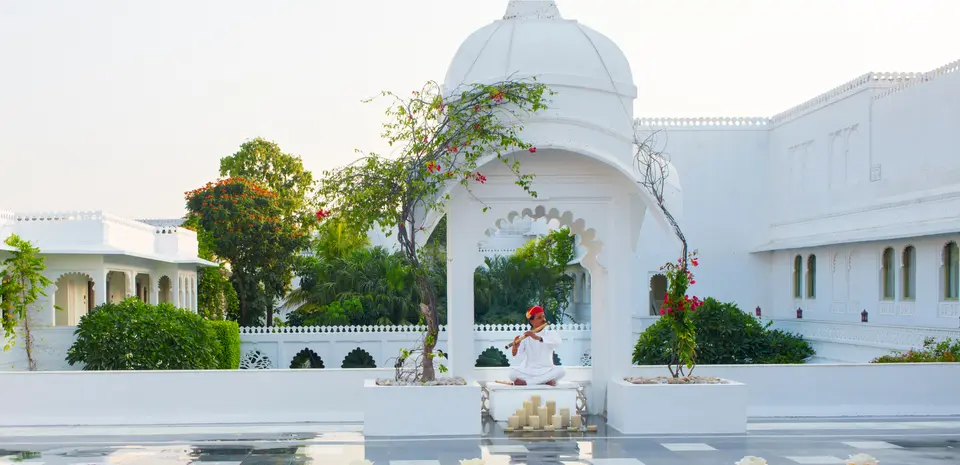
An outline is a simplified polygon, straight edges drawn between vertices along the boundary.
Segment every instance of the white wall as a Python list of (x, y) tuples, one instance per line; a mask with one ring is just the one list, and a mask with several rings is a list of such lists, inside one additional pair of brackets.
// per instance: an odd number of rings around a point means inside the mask
[[(933, 389), (927, 381), (936, 379), (939, 386), (955, 386), (960, 384), (960, 364), (942, 364), (786, 365), (732, 365), (700, 366), (694, 369), (694, 375), (715, 376), (741, 382), (748, 386), (748, 417), (819, 417), (913, 415), (960, 415), (960, 397), (951, 389)], [(632, 376), (658, 376), (669, 375), (664, 367), (633, 367)]]
[[(363, 416), (363, 379), (393, 376), (391, 369), (323, 370), (147, 371), (111, 372), (80, 371), (74, 372), (0, 372), (0, 398), (17, 400), (6, 405), (0, 426), (189, 424), (299, 422), (359, 422)], [(902, 415), (960, 415), (960, 398), (949, 389), (932, 389), (923, 380), (937, 379), (941, 385), (950, 386), (960, 384), (960, 364), (897, 364), (892, 365), (785, 365), (763, 366), (702, 366), (695, 369), (697, 374), (718, 376), (742, 382), (748, 385), (748, 414), (753, 417), (773, 417), (777, 416), (812, 417)], [(476, 373), (480, 381), (492, 381), (505, 378), (505, 369), (477, 369)], [(631, 376), (659, 376), (667, 373), (666, 368), (645, 366), (631, 369)], [(584, 382), (590, 379), (591, 368), (572, 368), (567, 370), (569, 381)], [(602, 409), (602, 398), (587, 398), (591, 410)]]

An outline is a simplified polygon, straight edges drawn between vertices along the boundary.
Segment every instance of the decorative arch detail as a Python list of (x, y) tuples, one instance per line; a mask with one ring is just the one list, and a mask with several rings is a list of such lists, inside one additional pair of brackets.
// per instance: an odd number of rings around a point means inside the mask
[(268, 369), (272, 368), (272, 361), (264, 354), (258, 350), (254, 349), (247, 352), (243, 357), (239, 365), (239, 369)]
[(586, 247), (590, 255), (596, 256), (600, 251), (603, 245), (595, 229), (588, 227), (585, 220), (576, 216), (572, 211), (561, 211), (556, 208), (548, 208), (542, 205), (531, 208), (527, 208), (517, 211), (510, 211), (506, 216), (495, 220), (494, 226), (485, 230), (482, 236), (489, 238), (499, 229), (509, 225), (518, 218), (529, 217), (535, 220), (545, 219), (549, 222), (556, 221), (560, 227), (568, 227), (572, 233), (578, 237), (578, 244)]
[(308, 348), (305, 348), (296, 354), (291, 361), (289, 368), (294, 369), (321, 369), (325, 368), (322, 358), (315, 352)]

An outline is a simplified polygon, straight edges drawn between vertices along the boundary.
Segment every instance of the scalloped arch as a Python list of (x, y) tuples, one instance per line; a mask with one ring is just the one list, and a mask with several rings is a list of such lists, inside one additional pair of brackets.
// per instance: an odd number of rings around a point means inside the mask
[(90, 274), (86, 272), (78, 271), (69, 271), (71, 272), (60, 273), (54, 281), (54, 283), (58, 282), (61, 278), (65, 277), (74, 276), (82, 276), (86, 277), (90, 281), (95, 282), (94, 278)]
[(583, 246), (587, 248), (589, 255), (597, 255), (602, 248), (603, 244), (600, 240), (596, 230), (588, 227), (585, 220), (576, 216), (572, 211), (562, 211), (557, 208), (548, 208), (542, 205), (536, 207), (510, 211), (507, 215), (494, 221), (494, 225), (483, 232), (484, 238), (489, 238), (499, 229), (507, 226), (518, 218), (527, 217), (535, 219), (545, 219), (549, 222), (556, 220), (561, 227), (568, 227), (577, 239), (576, 246)]

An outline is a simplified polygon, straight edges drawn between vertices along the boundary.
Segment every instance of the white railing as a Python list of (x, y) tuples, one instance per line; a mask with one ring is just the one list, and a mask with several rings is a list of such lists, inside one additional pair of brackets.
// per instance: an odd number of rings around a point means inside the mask
[(30, 223), (55, 222), (64, 221), (99, 221), (103, 219), (103, 211), (53, 211), (51, 212), (37, 212), (15, 213), (15, 219), (17, 222)]
[[(402, 349), (413, 349), (422, 338), (426, 327), (410, 325), (406, 326), (348, 326), (241, 328), (241, 352), (248, 365), (256, 365), (262, 368), (288, 368), (296, 355), (305, 350), (309, 350), (323, 361), (325, 368), (339, 368), (348, 354), (359, 347), (372, 357), (377, 367), (389, 367)], [(589, 324), (554, 325), (554, 330), (558, 331), (563, 341), (557, 353), (562, 365), (575, 366), (590, 364), (591, 329)], [(530, 327), (517, 324), (500, 325), (474, 325), (474, 359), (489, 348), (494, 347), (510, 358), (505, 346)], [(447, 351), (448, 330), (442, 326), (437, 345), (438, 350)]]
[(770, 124), (770, 119), (765, 117), (647, 117), (635, 119), (635, 127), (639, 128), (654, 127), (683, 128), (742, 128), (747, 129), (764, 128)]
[(874, 96), (874, 100), (878, 100), (884, 98), (920, 84), (932, 81), (942, 76), (960, 71), (960, 59), (925, 73), (915, 73), (912, 78), (896, 86), (885, 89)]

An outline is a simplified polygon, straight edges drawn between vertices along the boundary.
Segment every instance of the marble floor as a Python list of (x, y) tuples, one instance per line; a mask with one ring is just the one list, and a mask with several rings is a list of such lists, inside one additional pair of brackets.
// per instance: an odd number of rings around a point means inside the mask
[(764, 457), (770, 465), (811, 464), (841, 464), (850, 454), (867, 453), (878, 458), (883, 465), (960, 464), (960, 417), (932, 418), (880, 418), (853, 420), (752, 420), (747, 434), (714, 436), (624, 436), (592, 419), (599, 427), (597, 434), (505, 434), (496, 424), (486, 423), (484, 436), (477, 438), (363, 438), (360, 425), (342, 424), (243, 425), (50, 428), (0, 428), (0, 464), (12, 463), (62, 465), (177, 465), (194, 464), (211, 465), (306, 464), (349, 465), (352, 461), (366, 459), (377, 465), (457, 465), (462, 458), (482, 458), (486, 465), (531, 464), (636, 465), (731, 465), (746, 454)]

